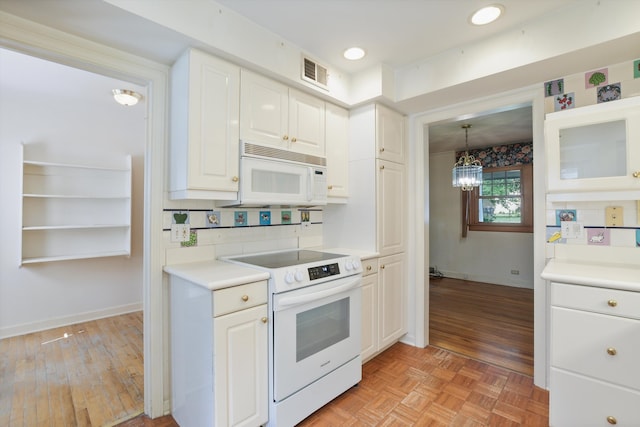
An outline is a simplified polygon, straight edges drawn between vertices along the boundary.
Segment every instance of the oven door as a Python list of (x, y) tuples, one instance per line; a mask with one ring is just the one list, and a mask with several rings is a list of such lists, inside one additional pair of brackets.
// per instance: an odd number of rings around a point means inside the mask
[(273, 398), (277, 402), (282, 400), (358, 356), (361, 344), (361, 275), (356, 275), (273, 296), (274, 325), (273, 336)]

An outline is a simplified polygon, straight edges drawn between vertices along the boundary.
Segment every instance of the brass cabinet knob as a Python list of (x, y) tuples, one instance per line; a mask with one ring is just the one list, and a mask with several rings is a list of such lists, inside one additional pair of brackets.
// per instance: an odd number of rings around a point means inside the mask
[(637, 172), (633, 172), (632, 176), (635, 178), (639, 178), (640, 176), (640, 171), (635, 171)]
[(611, 347), (609, 348), (607, 348), (607, 353), (612, 356), (615, 356), (617, 354), (617, 350), (615, 348)]
[(611, 307), (616, 307), (617, 305), (617, 301), (612, 299), (611, 299), (607, 301), (607, 304)]
[(249, 300), (249, 296), (248, 295), (244, 295), (241, 297), (242, 301), (247, 302)]
[(384, 164), (383, 166), (382, 164), (380, 167), (381, 170), (384, 170), (385, 168)]
[(328, 190), (332, 190), (333, 189), (333, 185), (329, 185), (328, 188)]
[(291, 140), (291, 141), (295, 143), (296, 141), (297, 143), (297, 138), (296, 137), (292, 137)]
[(385, 265), (381, 265), (380, 268), (381, 269), (385, 269)]
[(232, 178), (232, 182), (237, 182), (239, 181), (239, 177), (237, 176), (233, 176)]
[(607, 418), (607, 422), (610, 424), (614, 425), (617, 424), (617, 420), (616, 418), (612, 416), (608, 416)]
[(286, 141), (289, 139), (288, 135), (285, 135), (281, 138)]
[(384, 152), (385, 151), (384, 147), (379, 149), (380, 152)]
[(267, 323), (268, 320), (267, 317), (262, 317), (261, 319), (262, 323)]
[(367, 271), (371, 271), (372, 270), (372, 266), (370, 265), (369, 264), (366, 268)]

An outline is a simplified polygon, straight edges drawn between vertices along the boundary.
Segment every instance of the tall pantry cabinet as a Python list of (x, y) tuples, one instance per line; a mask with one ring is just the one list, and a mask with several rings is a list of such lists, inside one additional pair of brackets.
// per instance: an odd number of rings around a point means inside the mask
[[(405, 119), (402, 115), (382, 105), (372, 104), (350, 111), (349, 166), (349, 201), (347, 205), (325, 209), (324, 223), (327, 230), (325, 242), (330, 246), (340, 246), (375, 252), (380, 256), (375, 264), (377, 280), (369, 284), (375, 288), (363, 293), (363, 340), (367, 345), (362, 354), (364, 361), (397, 341), (407, 332), (406, 308), (407, 304), (406, 262), (405, 251), (406, 217)], [(374, 296), (377, 301), (370, 301)]]

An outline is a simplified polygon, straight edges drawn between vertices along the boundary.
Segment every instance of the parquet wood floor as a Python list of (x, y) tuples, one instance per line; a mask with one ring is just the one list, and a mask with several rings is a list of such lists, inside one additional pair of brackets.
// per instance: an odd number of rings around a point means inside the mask
[(430, 279), (429, 343), (435, 346), (532, 376), (533, 372), (533, 317), (533, 290), (447, 278)]
[(0, 340), (0, 426), (20, 427), (45, 426), (106, 426), (142, 413), (144, 405), (143, 396), (143, 340), (142, 311)]

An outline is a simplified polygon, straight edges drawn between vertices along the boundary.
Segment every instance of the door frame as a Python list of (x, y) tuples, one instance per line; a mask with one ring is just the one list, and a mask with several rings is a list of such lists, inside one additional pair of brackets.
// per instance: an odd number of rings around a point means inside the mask
[(164, 392), (168, 369), (166, 335), (166, 325), (163, 316), (165, 301), (163, 293), (163, 275), (164, 253), (162, 225), (165, 180), (164, 171), (167, 131), (169, 67), (140, 57), (29, 21), (15, 17), (0, 11), (0, 47), (76, 68), (131, 82), (147, 88), (147, 122), (144, 163), (143, 261), (144, 406), (144, 412), (152, 418), (164, 415), (170, 409), (165, 407)]
[(409, 252), (409, 265), (414, 266), (410, 273), (410, 283), (416, 284), (410, 299), (415, 304), (412, 310), (415, 314), (413, 325), (416, 346), (426, 347), (429, 342), (429, 276), (428, 272), (429, 246), (429, 174), (428, 129), (429, 124), (453, 118), (462, 118), (490, 111), (498, 111), (508, 106), (519, 105), (532, 105), (533, 124), (533, 150), (537, 155), (533, 165), (534, 183), (534, 261), (534, 384), (542, 388), (547, 388), (548, 380), (548, 297), (545, 282), (540, 276), (545, 265), (545, 188), (544, 123), (544, 95), (538, 84), (515, 90), (440, 108), (411, 116), (409, 120), (410, 125), (409, 172), (411, 177), (409, 191), (413, 196), (409, 209), (413, 216), (409, 221), (409, 245), (414, 249)]

